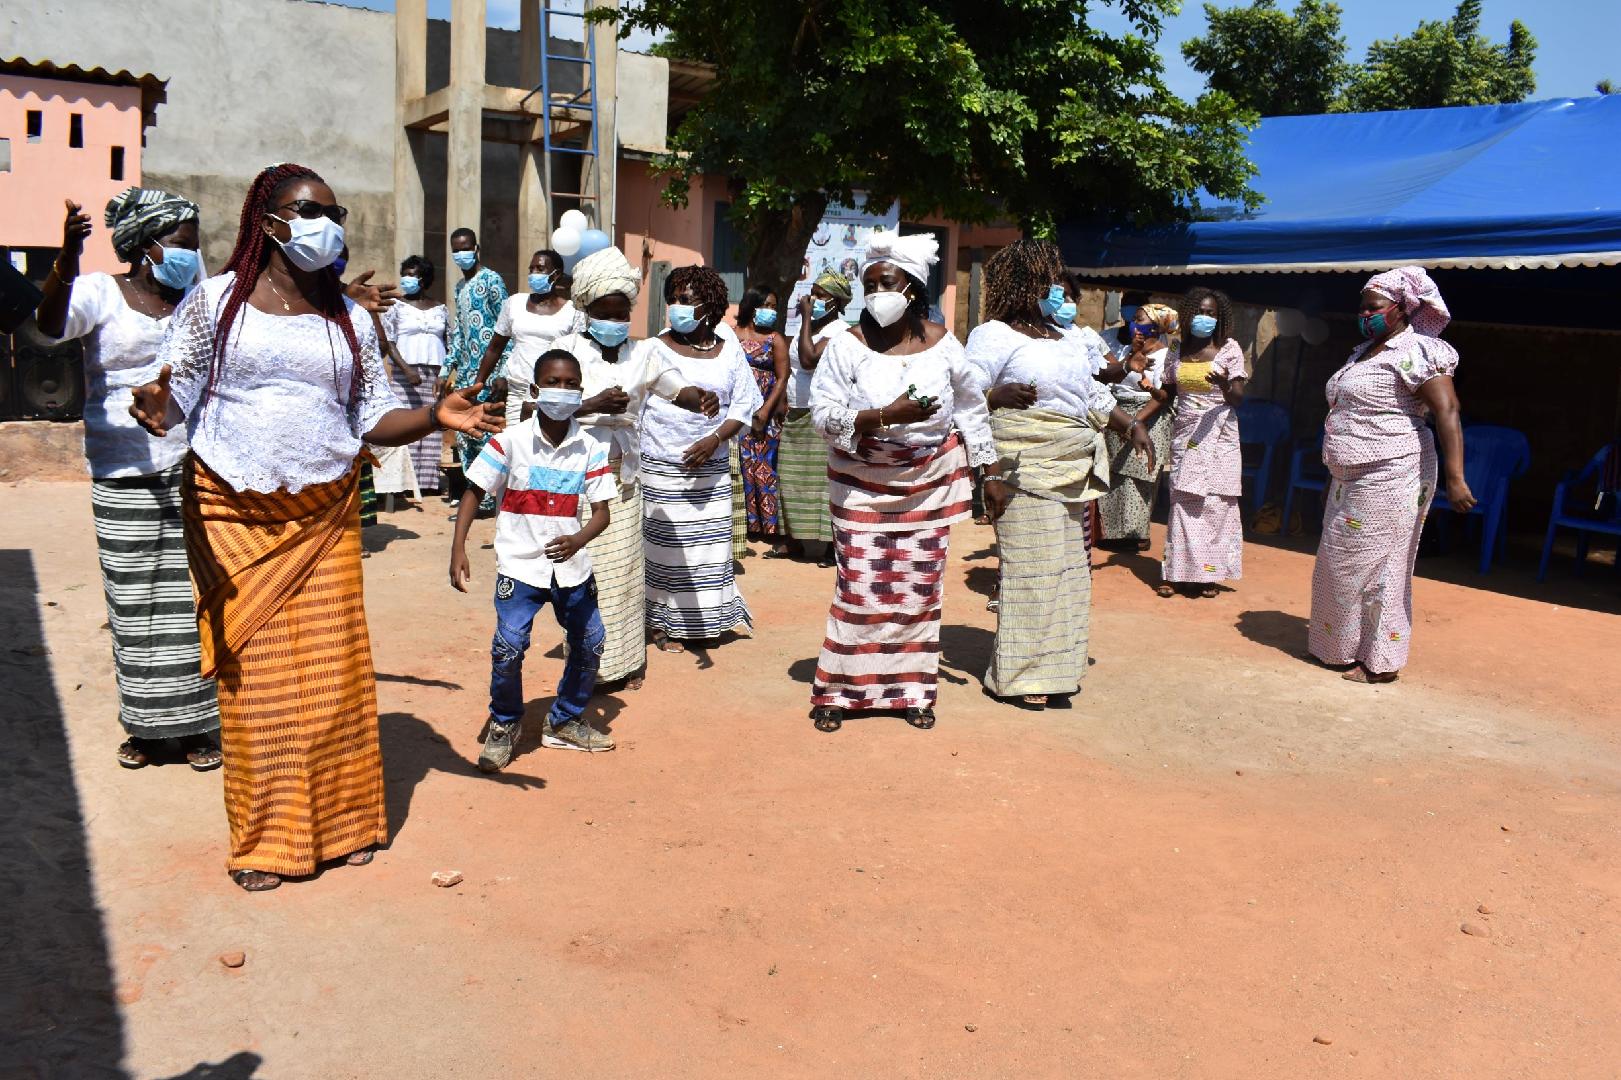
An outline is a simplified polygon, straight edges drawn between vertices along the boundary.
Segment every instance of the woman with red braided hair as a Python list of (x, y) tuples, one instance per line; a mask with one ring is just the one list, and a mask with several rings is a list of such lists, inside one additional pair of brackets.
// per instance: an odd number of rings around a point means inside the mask
[(419, 409), (399, 409), (382, 364), (371, 319), (358, 320), (332, 265), (343, 248), (345, 209), (315, 171), (285, 163), (262, 171), (249, 189), (230, 261), (182, 300), (158, 353), (158, 379), (135, 390), (131, 414), (154, 436), (184, 423), (190, 440), (183, 499), (188, 556), (197, 592), (203, 675), (217, 679), (231, 848), (227, 866), (234, 881), (248, 891), (264, 891), (336, 859), (363, 866), (387, 837), (373, 670), (362, 596), (359, 511), (361, 445), (403, 446), (447, 427), (467, 434), (501, 430), (501, 407), (476, 404), (476, 385)]

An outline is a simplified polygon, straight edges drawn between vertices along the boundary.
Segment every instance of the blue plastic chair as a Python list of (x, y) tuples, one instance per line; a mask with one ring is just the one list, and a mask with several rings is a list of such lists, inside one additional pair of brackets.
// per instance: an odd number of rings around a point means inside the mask
[[(1531, 460), (1529, 442), (1524, 433), (1512, 428), (1481, 424), (1465, 427), (1463, 433), (1465, 446), (1464, 463), (1465, 479), (1478, 502), (1468, 515), (1482, 517), (1480, 573), (1488, 573), (1497, 547), (1506, 538), (1508, 490), (1510, 481), (1528, 470)], [(1450, 503), (1443, 484), (1439, 484), (1432, 506), (1435, 511), (1450, 511)], [(1439, 525), (1444, 546), (1451, 514), (1441, 516)]]
[(1241, 468), (1241, 477), (1252, 482), (1250, 516), (1252, 521), (1263, 504), (1271, 482), (1273, 459), (1275, 449), (1290, 437), (1290, 416), (1288, 410), (1276, 403), (1261, 399), (1245, 399), (1237, 408), (1240, 445), (1260, 445), (1264, 448), (1259, 463), (1255, 465), (1244, 464)]
[[(1621, 494), (1613, 483), (1606, 487), (1605, 470), (1614, 447), (1606, 446), (1598, 451), (1580, 471), (1568, 471), (1556, 487), (1547, 531), (1540, 559), (1537, 579), (1540, 583), (1546, 578), (1556, 532), (1561, 527), (1577, 530), (1577, 573), (1581, 572), (1587, 558), (1589, 533), (1598, 533), (1621, 537)], [(1597, 507), (1581, 507), (1582, 513), (1573, 513), (1567, 509), (1567, 502), (1573, 488), (1586, 490), (1590, 483), (1595, 491)], [(1618, 550), (1616, 569), (1621, 571), (1621, 550)]]
[(1308, 491), (1320, 495), (1325, 492), (1330, 478), (1321, 460), (1322, 435), (1320, 434), (1309, 442), (1298, 445), (1292, 455), (1289, 470), (1288, 488), (1285, 499), (1283, 519), (1283, 529), (1286, 534), (1292, 517), (1292, 509), (1296, 490)]

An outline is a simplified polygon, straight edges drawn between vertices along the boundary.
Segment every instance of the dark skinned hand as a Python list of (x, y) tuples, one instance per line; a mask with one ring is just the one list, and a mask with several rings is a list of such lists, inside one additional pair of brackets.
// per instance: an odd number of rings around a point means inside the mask
[[(483, 383), (476, 383), (461, 390), (448, 393), (436, 406), (436, 418), (443, 427), (467, 434), (498, 433), (505, 428), (504, 402), (480, 402), (475, 399), (483, 387)], [(162, 375), (167, 376), (167, 365)]]
[(1023, 410), (1033, 406), (1037, 398), (1036, 389), (1029, 384), (1017, 383), (1010, 383), (996, 386), (988, 396), (987, 402), (991, 409), (1007, 408)]
[(1144, 424), (1138, 423), (1131, 426), (1128, 432), (1128, 439), (1135, 451), (1143, 454), (1146, 458), (1149, 474), (1153, 475), (1156, 471), (1157, 463), (1154, 447)]
[(66, 212), (63, 230), (63, 249), (74, 255), (82, 254), (85, 240), (91, 233), (93, 228), (90, 216), (82, 212), (81, 205), (70, 199), (65, 201)]
[(985, 476), (983, 480), (983, 495), (987, 519), (994, 524), (1003, 515), (1009, 502), (1010, 494), (1002, 478), (994, 476)]
[(612, 386), (585, 400), (577, 412), (581, 414), (620, 415), (627, 410), (630, 400), (628, 394), (619, 386)]
[(345, 292), (355, 303), (374, 314), (380, 315), (397, 301), (403, 299), (404, 295), (399, 290), (397, 284), (387, 284), (375, 286), (368, 284), (375, 272), (369, 269), (344, 285)]
[(940, 409), (940, 402), (935, 400), (924, 406), (908, 394), (904, 393), (892, 402), (881, 409), (884, 425), (902, 425), (922, 422), (933, 416)]
[(722, 444), (722, 440), (716, 435), (712, 434), (699, 439), (683, 453), (683, 466), (690, 470), (695, 470), (712, 457)]
[(547, 544), (544, 550), (545, 555), (554, 562), (566, 562), (585, 547), (578, 533), (556, 537)]
[(164, 364), (155, 380), (134, 389), (132, 403), (129, 409), (130, 415), (152, 436), (162, 438), (167, 434), (167, 417), (171, 396), (171, 365)]

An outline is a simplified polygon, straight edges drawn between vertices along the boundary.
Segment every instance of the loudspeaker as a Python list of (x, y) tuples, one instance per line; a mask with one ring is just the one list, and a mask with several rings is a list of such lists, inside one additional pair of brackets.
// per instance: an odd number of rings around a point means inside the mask
[(52, 342), (25, 328), (12, 337), (13, 413), (19, 417), (58, 420), (71, 420), (82, 416), (84, 401), (83, 348), (79, 341)]

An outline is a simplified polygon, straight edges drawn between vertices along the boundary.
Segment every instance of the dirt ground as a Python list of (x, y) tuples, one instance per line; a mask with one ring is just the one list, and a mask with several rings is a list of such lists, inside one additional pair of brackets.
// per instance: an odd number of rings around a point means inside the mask
[[(373, 862), (250, 897), (226, 879), (220, 778), (171, 766), (128, 773), (115, 767), (115, 696), (85, 485), (63, 483), (0, 488), (0, 713), (11, 752), (0, 766), (0, 1076), (257, 1078), (414, 1077), (1246, 1077), (1614, 1077), (1621, 1074), (1621, 747), (1614, 694), (1621, 650), (1621, 578), (1599, 570), (1533, 587), (1522, 564), (1477, 579), (1462, 556), (1424, 562), (1417, 592), (1412, 666), (1395, 686), (1357, 687), (1301, 660), (1311, 564), (1308, 541), (1247, 548), (1245, 580), (1215, 601), (1157, 599), (1149, 559), (1099, 553), (1093, 621), (1094, 668), (1071, 708), (1035, 713), (989, 700), (978, 683), (992, 638), (990, 529), (958, 527), (946, 600), (940, 724), (930, 733), (878, 718), (822, 735), (805, 718), (832, 573), (750, 557), (742, 580), (758, 635), (691, 656), (653, 655), (646, 689), (597, 701), (596, 719), (620, 744), (606, 756), (527, 749), (499, 779), (473, 770), (487, 684), (492, 552), (475, 556), (475, 595), (456, 595), (445, 582), (449, 532), (442, 503), (385, 514), (366, 567), (394, 843)], [(554, 630), (540, 628), (527, 674), (538, 720), (561, 667)], [(460, 870), (462, 885), (434, 888), (436, 870)]]

